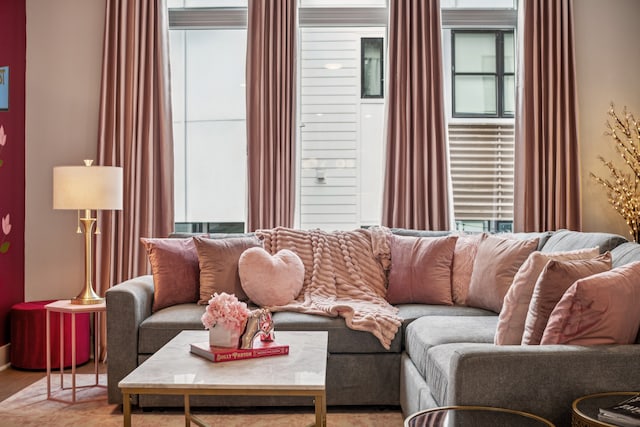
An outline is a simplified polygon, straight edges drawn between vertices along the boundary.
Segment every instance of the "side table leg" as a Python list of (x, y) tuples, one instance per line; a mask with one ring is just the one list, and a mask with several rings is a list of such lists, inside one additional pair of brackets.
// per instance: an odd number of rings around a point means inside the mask
[(46, 308), (46, 356), (47, 392), (47, 399), (50, 399), (51, 395), (51, 360), (50, 327), (50, 310)]
[(71, 327), (72, 331), (71, 340), (71, 350), (72, 354), (71, 356), (72, 362), (71, 360), (72, 367), (71, 365), (72, 373), (72, 402), (75, 403), (76, 401), (76, 316), (75, 312), (71, 312)]
[(64, 389), (64, 312), (59, 312), (59, 361), (60, 383), (60, 390)]
[(190, 407), (190, 398), (188, 394), (185, 394), (184, 397), (185, 425), (186, 427), (190, 427), (191, 418)]

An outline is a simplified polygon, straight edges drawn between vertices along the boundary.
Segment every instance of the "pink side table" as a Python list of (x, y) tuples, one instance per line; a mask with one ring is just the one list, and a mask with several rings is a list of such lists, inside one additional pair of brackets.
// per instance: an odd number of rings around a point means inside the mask
[[(46, 346), (47, 368), (47, 399), (59, 401), (65, 403), (74, 403), (79, 402), (76, 398), (76, 394), (77, 388), (86, 387), (107, 387), (99, 384), (98, 361), (98, 347), (100, 340), (100, 326), (102, 314), (106, 312), (106, 303), (86, 305), (72, 304), (70, 300), (59, 300), (46, 305)], [(51, 385), (51, 335), (50, 312), (67, 313), (71, 314), (71, 353), (72, 357), (71, 370), (71, 400), (67, 400), (53, 396)], [(77, 313), (89, 313), (94, 315), (94, 366), (95, 382), (91, 384), (79, 386), (76, 385), (76, 328), (75, 326)], [(60, 338), (60, 360), (64, 360), (64, 324), (62, 320), (64, 316), (60, 314), (60, 330), (59, 334)], [(64, 364), (60, 364), (60, 388), (55, 391), (69, 390), (69, 387), (64, 387), (64, 379), (65, 373)], [(86, 399), (81, 401), (101, 400), (106, 397), (101, 397), (94, 399)]]

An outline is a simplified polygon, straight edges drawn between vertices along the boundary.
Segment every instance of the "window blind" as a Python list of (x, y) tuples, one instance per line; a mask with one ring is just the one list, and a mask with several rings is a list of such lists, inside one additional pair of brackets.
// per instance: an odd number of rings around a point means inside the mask
[(449, 135), (451, 173), (455, 220), (509, 221), (513, 220), (514, 169), (514, 124), (496, 124), (450, 123), (448, 127)]

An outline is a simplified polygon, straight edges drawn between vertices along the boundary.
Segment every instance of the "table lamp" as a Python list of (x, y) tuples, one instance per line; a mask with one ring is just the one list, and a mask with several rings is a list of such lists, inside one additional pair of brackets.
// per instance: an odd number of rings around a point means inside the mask
[(93, 231), (96, 225), (96, 218), (93, 211), (102, 210), (121, 210), (123, 203), (123, 175), (122, 168), (109, 166), (91, 166), (93, 160), (84, 160), (85, 166), (67, 166), (53, 167), (53, 209), (77, 210), (82, 229), (77, 231), (85, 234), (85, 280), (84, 289), (70, 303), (75, 304), (98, 304), (105, 300), (96, 294), (92, 284), (93, 270), (92, 239)]

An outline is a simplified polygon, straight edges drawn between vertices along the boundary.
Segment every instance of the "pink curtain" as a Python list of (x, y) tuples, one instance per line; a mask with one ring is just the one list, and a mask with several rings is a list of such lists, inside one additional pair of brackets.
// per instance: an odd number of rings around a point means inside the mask
[(516, 119), (514, 224), (515, 231), (540, 231), (564, 228), (581, 230), (581, 211), (580, 174), (575, 70), (573, 7), (573, 0), (525, 0), (520, 12), (519, 32), (521, 36)]
[(248, 31), (246, 75), (248, 180), (248, 231), (279, 226), (292, 227), (294, 222), (295, 186), (295, 98), (296, 0), (249, 0), (248, 11)]
[(382, 223), (386, 226), (433, 230), (450, 230), (448, 170), (442, 72), (440, 9), (439, 0), (391, 0), (390, 5), (388, 95), (386, 169), (385, 174)]
[(97, 244), (96, 285), (101, 296), (107, 288), (122, 281), (148, 272), (148, 263), (139, 239), (143, 237), (164, 237), (173, 231), (174, 213), (173, 182), (173, 142), (172, 138), (168, 58), (168, 29), (167, 12), (164, 0), (106, 0), (106, 10), (99, 125), (98, 164), (123, 167), (124, 183), (124, 196), (123, 211), (101, 212), (100, 225), (102, 231)]

